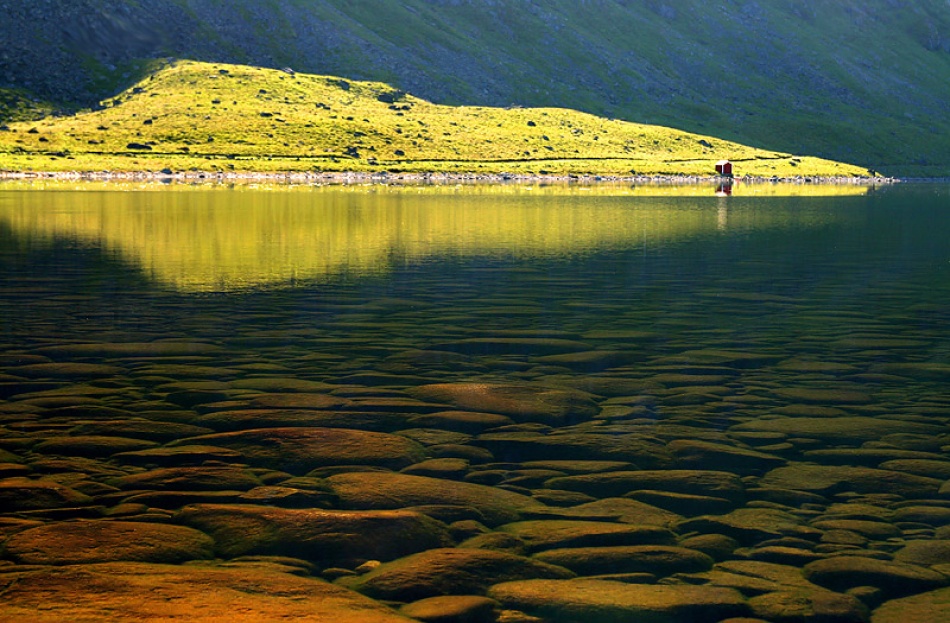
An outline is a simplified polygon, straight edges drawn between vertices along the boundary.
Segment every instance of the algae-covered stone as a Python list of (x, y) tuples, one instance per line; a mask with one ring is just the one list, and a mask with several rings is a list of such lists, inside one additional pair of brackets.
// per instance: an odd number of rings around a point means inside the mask
[(488, 337), (468, 338), (452, 342), (448, 342), (431, 346), (431, 350), (451, 352), (477, 356), (482, 356), (506, 354), (515, 354), (529, 356), (540, 356), (587, 351), (591, 348), (589, 344), (567, 339), (552, 337), (513, 337), (500, 336), (496, 337)]
[(179, 465), (183, 466), (203, 464), (207, 461), (218, 461), (236, 463), (243, 462), (243, 454), (237, 450), (208, 445), (182, 445), (180, 446), (165, 446), (136, 451), (124, 452), (113, 455), (114, 460), (133, 465), (151, 465), (166, 466)]
[(52, 362), (50, 363), (40, 363), (21, 366), (11, 369), (16, 375), (31, 378), (51, 378), (84, 379), (102, 378), (122, 375), (126, 373), (125, 369), (117, 366), (91, 363), (66, 363)]
[(900, 562), (881, 560), (859, 556), (836, 556), (807, 564), (804, 568), (804, 575), (809, 581), (833, 590), (842, 591), (861, 586), (872, 586), (881, 590), (884, 595), (889, 598), (899, 597), (943, 587), (950, 583), (950, 578), (928, 568)]
[(675, 529), (682, 533), (693, 532), (725, 534), (745, 544), (755, 544), (763, 540), (787, 536), (810, 537), (816, 541), (821, 532), (802, 525), (802, 520), (791, 514), (776, 509), (760, 508), (741, 508), (724, 515), (713, 516), (709, 515), (688, 519), (675, 525)]
[(441, 595), (481, 594), (495, 583), (522, 579), (545, 578), (561, 579), (573, 577), (572, 573), (566, 569), (513, 554), (483, 549), (455, 548), (443, 548), (429, 550), (382, 565), (364, 576), (344, 580), (346, 585), (364, 594), (380, 599), (410, 601)]
[(670, 544), (676, 541), (673, 533), (666, 529), (658, 526), (625, 524), (599, 521), (561, 520), (532, 520), (512, 523), (499, 527), (498, 530), (517, 537), (533, 552), (555, 548), (620, 545)]
[(623, 573), (649, 573), (659, 576), (666, 576), (675, 573), (688, 573), (706, 571), (715, 564), (711, 557), (699, 551), (676, 546), (662, 545), (628, 545), (605, 547), (571, 547), (559, 549), (550, 549), (534, 555), (536, 560), (564, 567), (580, 575), (588, 576), (593, 575)]
[(181, 357), (208, 355), (221, 352), (221, 347), (216, 345), (198, 341), (182, 341), (162, 340), (153, 342), (103, 342), (68, 344), (43, 347), (35, 350), (36, 353), (51, 357), (64, 359), (85, 358), (144, 358)]
[(645, 439), (641, 433), (606, 434), (599, 432), (578, 432), (574, 431), (536, 432), (523, 431), (513, 432), (496, 432), (492, 431), (481, 435), (473, 442), (490, 450), (497, 459), (515, 462), (561, 460), (622, 462), (646, 469), (667, 468), (672, 462), (672, 453), (653, 439)]
[(399, 613), (425, 623), (496, 623), (499, 603), (487, 597), (475, 595), (452, 595), (431, 597), (410, 603), (400, 608)]
[(249, 401), (251, 408), (266, 409), (291, 409), (320, 410), (344, 408), (352, 405), (352, 401), (346, 398), (323, 393), (299, 392), (301, 393), (279, 393), (256, 396)]
[(335, 428), (314, 427), (288, 428), (277, 428), (257, 429), (195, 437), (181, 441), (182, 446), (198, 444), (225, 447), (241, 452), (248, 461), (253, 464), (294, 473), (304, 473), (318, 467), (336, 465), (367, 465), (399, 469), (423, 459), (426, 451), (419, 444), (404, 437), (385, 433)]
[(444, 524), (419, 513), (408, 511), (346, 511), (315, 509), (292, 509), (252, 505), (197, 504), (183, 508), (175, 520), (213, 536), (216, 552), (225, 557), (249, 555), (286, 555), (335, 564), (358, 564), (367, 560), (389, 560), (426, 549), (444, 546), (451, 542)]
[(411, 623), (409, 619), (381, 604), (344, 588), (319, 580), (286, 573), (284, 568), (261, 563), (236, 566), (189, 565), (185, 566), (122, 562), (75, 566), (34, 568), (3, 574), (4, 594), (1, 619), (8, 622), (59, 623), (66, 621), (109, 621), (113, 623), (178, 620), (194, 623), (219, 623), (223, 621), (270, 621), (277, 620), (346, 623)]
[(214, 544), (211, 538), (199, 531), (187, 527), (164, 524), (140, 522), (95, 520), (91, 521), (69, 521), (52, 523), (22, 531), (9, 538), (5, 544), (6, 555), (23, 564), (46, 565), (57, 565), (120, 561), (131, 561), (161, 563), (178, 563), (193, 559), (212, 558)]
[(215, 432), (210, 429), (195, 425), (176, 422), (165, 422), (146, 419), (109, 419), (107, 420), (81, 423), (71, 430), (71, 434), (80, 435), (117, 436), (163, 442), (171, 441), (175, 439), (200, 435)]
[(866, 623), (868, 616), (868, 608), (856, 597), (827, 590), (799, 590), (797, 591), (776, 591), (753, 597), (749, 601), (749, 605), (755, 615), (771, 622), (782, 623)]
[(547, 482), (548, 487), (580, 491), (603, 497), (617, 497), (638, 489), (660, 490), (697, 495), (714, 496), (732, 500), (744, 498), (744, 485), (738, 476), (728, 472), (704, 470), (643, 470), (639, 471), (620, 471), (595, 474), (588, 474), (555, 478)]
[(355, 509), (390, 509), (429, 505), (452, 505), (477, 509), (488, 525), (498, 525), (519, 520), (523, 511), (545, 507), (539, 502), (519, 493), (477, 484), (404, 474), (380, 472), (352, 472), (330, 476), (326, 480), (339, 498), (341, 507)]
[(871, 521), (856, 519), (823, 519), (809, 524), (813, 527), (823, 531), (838, 530), (845, 530), (857, 533), (868, 538), (882, 540), (901, 536), (901, 530), (892, 524), (882, 521)]
[(797, 387), (777, 388), (772, 391), (778, 397), (792, 401), (804, 403), (824, 405), (845, 404), (864, 404), (871, 401), (871, 397), (864, 392), (852, 389)]
[(640, 490), (627, 493), (627, 497), (665, 509), (686, 517), (707, 514), (723, 514), (735, 508), (736, 502), (725, 498), (710, 496), (679, 493), (651, 490)]
[(915, 505), (901, 508), (894, 513), (893, 519), (897, 522), (910, 522), (926, 524), (936, 527), (950, 525), (950, 508), (938, 506)]
[(844, 416), (842, 417), (789, 417), (758, 419), (736, 425), (730, 428), (729, 432), (761, 432), (782, 433), (796, 437), (817, 439), (830, 443), (854, 446), (859, 445), (867, 441), (875, 441), (888, 434), (905, 434), (938, 435), (947, 433), (947, 428), (941, 425), (880, 417), (856, 416)]
[(72, 436), (53, 437), (36, 445), (35, 450), (40, 453), (68, 456), (95, 457), (109, 457), (117, 453), (141, 450), (159, 445), (151, 441), (116, 436), (94, 435), (76, 435)]
[(764, 487), (799, 489), (825, 495), (845, 492), (894, 494), (909, 498), (935, 497), (943, 481), (906, 473), (866, 467), (848, 466), (831, 466), (807, 464), (795, 464), (772, 470), (761, 479), (760, 484)]
[(111, 480), (111, 484), (126, 489), (183, 490), (248, 490), (262, 484), (259, 478), (248, 469), (234, 466), (213, 466), (173, 467), (163, 468), (132, 474)]
[(93, 500), (87, 495), (49, 479), (32, 479), (24, 477), (13, 477), (0, 480), (0, 509), (7, 511), (24, 511), (86, 505), (90, 504)]
[(218, 431), (236, 431), (266, 427), (312, 427), (337, 428), (389, 432), (406, 426), (409, 419), (406, 415), (394, 412), (379, 412), (324, 410), (297, 408), (244, 408), (240, 409), (216, 411), (199, 416), (194, 422)]
[(606, 580), (576, 579), (572, 580), (531, 580), (507, 582), (492, 586), (487, 595), (500, 602), (504, 607), (524, 612), (552, 623), (628, 623), (634, 621), (647, 623), (689, 623), (697, 621), (714, 621), (750, 614), (746, 602), (739, 592), (728, 588), (697, 586), (638, 585)]
[(950, 563), (950, 540), (938, 539), (910, 541), (894, 554), (894, 561), (923, 566), (946, 564)]
[(474, 434), (481, 432), (487, 429), (514, 424), (514, 420), (507, 416), (499, 414), (467, 411), (455, 411), (449, 410), (415, 416), (409, 422), (414, 426), (436, 428)]
[(423, 400), (451, 405), (464, 410), (481, 411), (508, 416), (517, 421), (528, 422), (539, 422), (557, 426), (587, 420), (597, 414), (598, 408), (591, 395), (577, 390), (549, 388), (526, 385), (483, 383), (443, 383), (420, 386), (409, 392), (414, 396)]
[(677, 467), (697, 469), (715, 469), (740, 474), (756, 474), (786, 464), (786, 459), (750, 449), (699, 440), (674, 440), (668, 444), (668, 448), (675, 455)]
[(907, 597), (892, 600), (885, 603), (872, 612), (871, 623), (946, 623), (950, 609), (950, 588), (944, 588)]
[(590, 373), (600, 372), (612, 368), (635, 362), (643, 356), (634, 351), (610, 350), (590, 350), (584, 351), (541, 356), (535, 359), (538, 364), (557, 366), (563, 366), (579, 372)]
[(637, 500), (626, 498), (603, 498), (601, 499), (580, 504), (569, 509), (570, 514), (577, 518), (605, 516), (614, 517), (617, 522), (631, 524), (667, 527), (684, 518), (677, 514)]
[(914, 459), (896, 459), (883, 462), (878, 467), (889, 470), (906, 472), (912, 474), (944, 480), (950, 480), (950, 461), (944, 460)]

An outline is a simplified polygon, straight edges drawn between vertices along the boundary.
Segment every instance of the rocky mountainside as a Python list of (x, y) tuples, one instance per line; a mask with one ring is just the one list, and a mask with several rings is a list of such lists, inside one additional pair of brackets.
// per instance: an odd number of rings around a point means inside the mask
[(87, 106), (126, 87), (148, 70), (148, 59), (168, 57), (280, 67), (357, 79), (381, 80), (437, 103), (568, 107), (632, 121), (665, 125), (786, 152), (812, 154), (852, 162), (890, 174), (931, 175), (950, 173), (950, 75), (950, 4), (945, 0), (816, 0), (804, 3), (793, 0), (411, 0), (396, 2), (384, 0), (153, 0), (145, 4), (134, 0), (35, 0), (29, 3), (0, 0), (0, 87), (14, 87), (66, 107)]

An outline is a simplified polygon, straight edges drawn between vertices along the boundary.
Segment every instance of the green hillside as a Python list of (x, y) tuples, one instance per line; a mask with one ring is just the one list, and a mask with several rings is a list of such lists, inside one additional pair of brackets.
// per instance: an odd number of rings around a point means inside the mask
[(70, 110), (89, 106), (136, 83), (152, 59), (169, 57), (244, 64), (382, 82), (438, 104), (572, 108), (605, 117), (665, 126), (781, 152), (811, 154), (857, 164), (892, 175), (950, 175), (950, 57), (950, 7), (945, 0), (816, 0), (805, 3), (795, 0), (541, 0), (530, 2), (511, 0), (235, 0), (225, 3), (203, 0), (92, 0), (19, 2), (0, 0), (0, 87), (16, 87)]
[(28, 170), (213, 171), (358, 171), (483, 173), (712, 175), (717, 159), (733, 159), (739, 175), (867, 176), (868, 171), (855, 166), (751, 148), (739, 144), (662, 127), (612, 120), (562, 108), (502, 108), (436, 105), (382, 83), (349, 81), (340, 78), (242, 66), (180, 61), (163, 67), (120, 95), (104, 102), (100, 110), (7, 125), (0, 135), (0, 170)]

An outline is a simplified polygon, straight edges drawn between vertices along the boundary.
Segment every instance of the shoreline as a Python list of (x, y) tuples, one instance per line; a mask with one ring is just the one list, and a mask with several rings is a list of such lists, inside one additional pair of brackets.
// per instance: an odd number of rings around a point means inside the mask
[(872, 186), (914, 182), (947, 182), (949, 178), (924, 178), (825, 176), (743, 176), (732, 178), (717, 176), (665, 175), (637, 175), (621, 176), (588, 174), (578, 175), (499, 173), (495, 174), (457, 173), (323, 172), (289, 172), (283, 173), (261, 172), (175, 172), (165, 170), (152, 172), (95, 171), (89, 172), (0, 171), (0, 181), (31, 181), (158, 182), (163, 184), (184, 183), (190, 184), (253, 183), (327, 185), (366, 184), (397, 185), (435, 185), (533, 183), (550, 184), (579, 184), (618, 183), (672, 185), (718, 184), (728, 185), (743, 184), (857, 185)]

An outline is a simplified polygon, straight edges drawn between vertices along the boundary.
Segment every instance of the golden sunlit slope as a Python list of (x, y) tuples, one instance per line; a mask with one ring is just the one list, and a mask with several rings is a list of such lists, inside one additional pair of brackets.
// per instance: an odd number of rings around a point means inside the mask
[(667, 128), (606, 119), (570, 110), (553, 108), (500, 108), (435, 105), (383, 84), (251, 67), (180, 61), (163, 67), (127, 91), (104, 103), (100, 110), (12, 125), (0, 133), (0, 170), (73, 171), (111, 170), (120, 171), (351, 171), (590, 174), (613, 175), (712, 175), (715, 161), (726, 158), (736, 163), (736, 175), (765, 176), (867, 176), (867, 169), (830, 161), (767, 151)]

